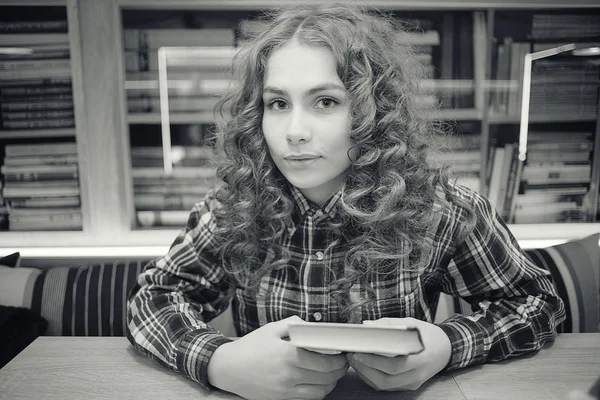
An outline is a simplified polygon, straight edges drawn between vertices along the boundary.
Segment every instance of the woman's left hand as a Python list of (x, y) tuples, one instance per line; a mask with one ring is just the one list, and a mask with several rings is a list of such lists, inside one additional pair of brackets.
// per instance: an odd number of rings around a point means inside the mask
[(405, 356), (388, 357), (380, 355), (361, 353), (347, 353), (347, 359), (361, 379), (376, 390), (388, 391), (407, 390), (415, 390), (440, 371), (446, 367), (451, 357), (451, 344), (449, 338), (441, 328), (433, 324), (413, 318), (383, 318), (376, 321), (368, 321), (372, 324), (393, 325), (403, 325), (419, 328), (424, 349), (421, 353)]

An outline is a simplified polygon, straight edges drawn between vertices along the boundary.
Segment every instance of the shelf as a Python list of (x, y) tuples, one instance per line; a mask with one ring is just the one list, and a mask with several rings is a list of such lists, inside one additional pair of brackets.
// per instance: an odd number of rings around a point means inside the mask
[[(19, 250), (24, 258), (33, 255), (41, 257), (67, 258), (73, 256), (90, 256), (95, 255), (109, 257), (156, 257), (164, 255), (178, 234), (179, 229), (167, 228), (168, 229), (136, 230), (119, 234), (119, 240), (115, 241), (115, 234), (97, 235), (81, 232), (0, 232), (0, 257)], [(600, 223), (584, 223), (580, 224), (536, 224), (508, 225), (523, 248), (532, 248), (545, 247), (584, 237), (595, 233), (600, 232)], [(24, 247), (24, 243), (31, 244)]]
[[(214, 123), (214, 119), (212, 116), (212, 112), (200, 112), (176, 113), (172, 113), (169, 118), (171, 124), (210, 124)], [(161, 113), (132, 113), (128, 115), (127, 120), (129, 124), (161, 124)]]
[(32, 138), (36, 138), (63, 137), (75, 137), (76, 133), (74, 128), (66, 128), (62, 129), (53, 129), (31, 130), (0, 130), (0, 139), (11, 139)]
[[(354, 3), (383, 9), (408, 10), (455, 10), (481, 8), (501, 9), (564, 8), (579, 8), (600, 7), (597, 0), (580, 0), (566, 5), (564, 1), (554, 0), (537, 1), (534, 3), (515, 0), (504, 1), (466, 0), (451, 2), (443, 0), (413, 0), (409, 1), (397, 0), (347, 0), (347, 3)], [(186, 9), (237, 10), (250, 10), (274, 8), (280, 6), (282, 2), (278, 0), (227, 0), (213, 1), (181, 0), (165, 2), (164, 0), (115, 0), (120, 7), (152, 9), (171, 9), (175, 8)], [(297, 5), (320, 3), (315, 0), (296, 0), (290, 3)]]
[(467, 120), (482, 120), (482, 112), (478, 110), (474, 109), (447, 109), (445, 110), (441, 110), (434, 115), (435, 119), (464, 121)]
[[(596, 121), (596, 115), (587, 115), (581, 116), (570, 114), (547, 114), (543, 115), (532, 115), (528, 118), (530, 123), (543, 123), (566, 122), (592, 122)], [(520, 122), (520, 118), (516, 116), (512, 116), (496, 114), (490, 114), (489, 117), (488, 122), (492, 124), (517, 124)]]

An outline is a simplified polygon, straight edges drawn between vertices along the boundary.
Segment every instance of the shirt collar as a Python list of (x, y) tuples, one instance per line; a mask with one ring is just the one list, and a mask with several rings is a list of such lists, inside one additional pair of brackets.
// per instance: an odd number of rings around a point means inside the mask
[(296, 205), (301, 217), (303, 217), (307, 214), (312, 217), (319, 208), (323, 213), (324, 217), (326, 215), (332, 218), (337, 214), (337, 207), (342, 195), (342, 189), (333, 194), (328, 200), (324, 202), (322, 207), (320, 207), (311, 202), (302, 194), (300, 190), (293, 185), (289, 184), (292, 197)]

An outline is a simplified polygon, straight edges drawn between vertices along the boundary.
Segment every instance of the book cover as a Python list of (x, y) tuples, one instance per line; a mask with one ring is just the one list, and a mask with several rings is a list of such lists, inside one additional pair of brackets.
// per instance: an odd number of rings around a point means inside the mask
[(301, 322), (290, 325), (288, 334), (291, 343), (297, 347), (327, 353), (348, 352), (371, 353), (392, 356), (415, 354), (423, 351), (424, 347), (418, 329), (400, 325), (354, 324)]

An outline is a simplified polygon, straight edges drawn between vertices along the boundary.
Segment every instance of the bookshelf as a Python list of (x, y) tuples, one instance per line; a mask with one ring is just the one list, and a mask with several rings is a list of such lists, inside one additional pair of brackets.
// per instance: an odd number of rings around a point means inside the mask
[[(156, 103), (138, 103), (136, 110), (129, 101), (138, 88), (131, 89), (131, 81), (151, 86), (156, 79), (145, 75), (135, 63), (146, 62), (156, 70), (155, 57), (136, 58), (128, 46), (133, 30), (205, 29), (231, 31), (234, 39), (225, 33), (216, 45), (236, 47), (239, 22), (254, 16), (262, 10), (277, 6), (279, 1), (239, 0), (208, 1), (182, 0), (167, 2), (156, 0), (115, 0), (111, 1), (77, 0), (0, 0), (0, 7), (62, 7), (68, 21), (75, 127), (52, 130), (33, 129), (20, 133), (19, 140), (27, 141), (65, 139), (76, 143), (81, 196), (82, 229), (78, 231), (56, 232), (0, 232), (3, 247), (18, 247), (25, 243), (43, 247), (64, 246), (169, 246), (179, 229), (184, 213), (173, 217), (173, 225), (155, 226), (151, 223), (140, 223), (137, 211), (146, 211), (145, 217), (152, 218), (153, 208), (140, 208), (138, 170), (145, 162), (159, 168), (165, 157), (164, 151), (152, 161), (133, 155), (145, 147), (164, 150), (161, 124), (165, 121)], [(430, 93), (441, 98), (442, 108), (435, 118), (446, 121), (465, 137), (471, 138), (479, 154), (478, 188), (488, 195), (495, 149), (516, 142), (519, 120), (516, 114), (498, 112), (496, 95), (503, 84), (497, 75), (498, 45), (503, 43), (515, 20), (519, 28), (511, 31), (513, 42), (525, 41), (531, 25), (530, 17), (541, 12), (600, 15), (600, 6), (596, 0), (577, 1), (566, 10), (561, 1), (500, 2), (467, 0), (451, 2), (431, 1), (376, 0), (363, 2), (378, 8), (392, 10), (400, 18), (408, 16), (423, 22), (424, 31), (438, 31), (439, 43), (432, 45), (433, 76), (423, 84)], [(210, 146), (211, 113), (207, 103), (203, 112), (184, 104), (179, 112), (171, 110), (169, 117), (171, 157), (191, 163), (194, 168), (203, 168), (202, 157), (180, 156), (186, 149), (197, 153)], [(588, 216), (585, 223), (537, 223), (509, 224), (518, 240), (565, 240), (600, 231), (600, 217), (589, 215), (594, 207), (589, 202), (597, 201), (600, 167), (591, 156), (587, 197)], [(600, 154), (598, 104), (597, 96), (594, 109), (586, 109), (579, 113), (555, 111), (530, 115), (531, 131), (540, 128), (554, 130), (583, 130), (591, 134), (590, 154)], [(155, 197), (182, 182), (154, 186)], [(0, 142), (15, 140), (15, 133), (0, 131)], [(189, 198), (179, 200), (171, 211), (183, 211)], [(183, 163), (172, 167), (183, 175), (191, 173)], [(168, 67), (168, 79), (178, 80), (177, 70)], [(454, 59), (452, 63), (442, 62), (449, 52)], [(518, 83), (511, 98), (517, 98), (520, 89)], [(289, 0), (299, 5), (313, 0)], [(443, 33), (454, 31), (452, 42)], [(176, 94), (168, 93), (171, 101), (177, 98)], [(200, 196), (201, 187), (192, 195)]]

